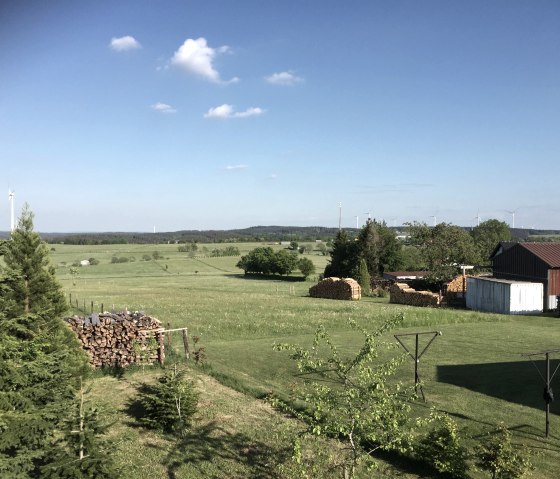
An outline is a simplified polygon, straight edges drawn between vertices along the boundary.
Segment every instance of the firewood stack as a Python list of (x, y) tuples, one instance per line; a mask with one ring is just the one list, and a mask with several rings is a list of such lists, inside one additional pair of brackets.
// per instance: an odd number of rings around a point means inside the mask
[(85, 317), (76, 316), (65, 318), (65, 320), (76, 334), (82, 346), (89, 356), (91, 365), (95, 367), (109, 366), (123, 367), (132, 364), (152, 364), (157, 361), (163, 362), (163, 329), (159, 320), (146, 315), (142, 312), (131, 312), (113, 313), (106, 312)]
[(433, 307), (441, 305), (442, 298), (439, 294), (426, 291), (416, 291), (408, 285), (404, 283), (394, 283), (390, 289), (390, 303), (402, 304), (416, 306), (423, 306), (421, 307), (429, 306)]
[(465, 302), (467, 285), (467, 275), (458, 275), (449, 282), (444, 285), (444, 294), (445, 300), (448, 305), (459, 306), (465, 306)]
[(317, 284), (309, 289), (309, 294), (311, 297), (332, 299), (345, 300), (359, 300), (361, 297), (361, 288), (358, 282), (351, 278), (344, 278), (330, 277), (321, 281)]

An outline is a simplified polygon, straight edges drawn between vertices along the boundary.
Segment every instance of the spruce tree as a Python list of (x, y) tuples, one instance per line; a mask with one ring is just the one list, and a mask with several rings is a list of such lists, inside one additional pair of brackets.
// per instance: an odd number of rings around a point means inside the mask
[(40, 467), (44, 460), (47, 446), (65, 412), (67, 404), (74, 399), (78, 376), (83, 374), (87, 366), (84, 354), (79, 347), (76, 338), (59, 316), (65, 309), (64, 295), (54, 276), (54, 269), (49, 265), (48, 251), (38, 234), (33, 231), (33, 215), (26, 206), (17, 226), (10, 240), (4, 244), (4, 266), (0, 275), (0, 478), (40, 477)]
[(356, 276), (356, 281), (360, 284), (363, 296), (368, 296), (371, 292), (371, 277), (368, 271), (366, 262), (364, 258), (360, 258), (359, 265)]
[(67, 304), (61, 288), (55, 277), (54, 268), (49, 264), (48, 248), (37, 233), (33, 231), (33, 214), (26, 203), (16, 228), (11, 234), (11, 238), (4, 246), (4, 261), (6, 266), (3, 274), (6, 287), (4, 291), (8, 309), (7, 314), (12, 317), (26, 318), (33, 321), (28, 323), (29, 329), (38, 333), (43, 327), (50, 327), (59, 322), (61, 316), (67, 309)]
[(111, 444), (99, 438), (108, 431), (109, 425), (101, 420), (97, 409), (89, 405), (86, 400), (86, 392), (81, 385), (78, 397), (68, 408), (67, 418), (63, 421), (59, 437), (53, 442), (52, 447), (48, 450), (46, 463), (41, 469), (41, 477), (45, 479), (111, 479), (121, 477), (116, 467), (109, 451)]

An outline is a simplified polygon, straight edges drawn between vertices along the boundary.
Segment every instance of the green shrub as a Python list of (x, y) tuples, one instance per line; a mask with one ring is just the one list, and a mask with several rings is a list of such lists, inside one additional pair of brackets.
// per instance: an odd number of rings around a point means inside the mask
[[(121, 263), (125, 263), (130, 261), (130, 258), (126, 257), (122, 257), (112, 256), (111, 261), (112, 264)], [(134, 259), (133, 260), (134, 262)]]
[(493, 479), (515, 479), (522, 478), (533, 467), (524, 447), (515, 448), (511, 441), (512, 433), (508, 430), (504, 424), (500, 424), (494, 431), (491, 431), (477, 449), (477, 466), (486, 471), (491, 473)]
[(469, 477), (468, 472), (469, 466), (467, 462), (468, 454), (467, 449), (461, 443), (457, 425), (455, 421), (447, 415), (432, 415), (432, 418), (441, 424), (429, 432), (425, 438), (420, 443), (417, 449), (417, 455), (419, 459), (430, 462), (433, 467), (440, 472), (447, 473), (450, 477), (462, 479)]
[(139, 389), (139, 402), (143, 410), (143, 414), (140, 420), (143, 425), (150, 428), (181, 436), (190, 425), (190, 419), (196, 411), (198, 400), (198, 394), (192, 382), (185, 379), (185, 372), (175, 367), (171, 370), (166, 371), (154, 384), (142, 384)]

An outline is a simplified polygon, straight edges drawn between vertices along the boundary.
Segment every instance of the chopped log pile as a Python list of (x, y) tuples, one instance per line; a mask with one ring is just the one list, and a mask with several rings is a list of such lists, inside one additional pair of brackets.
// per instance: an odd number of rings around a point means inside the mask
[(321, 298), (343, 300), (359, 300), (361, 297), (361, 288), (358, 282), (351, 278), (344, 278), (330, 277), (325, 279), (324, 279), (309, 289), (309, 293), (310, 297)]
[(467, 285), (467, 275), (458, 275), (450, 281), (444, 285), (444, 295), (445, 301), (448, 305), (455, 306), (465, 306), (465, 302)]
[(113, 313), (106, 312), (85, 317), (76, 316), (65, 318), (65, 320), (76, 334), (82, 346), (89, 356), (91, 365), (95, 367), (109, 366), (123, 367), (132, 364), (152, 364), (156, 361), (163, 363), (164, 356), (163, 329), (160, 321), (141, 312), (131, 312)]
[(402, 304), (416, 306), (420, 306), (424, 307), (428, 306), (433, 307), (438, 306), (442, 303), (442, 298), (439, 294), (428, 291), (418, 291), (412, 288), (408, 285), (404, 283), (394, 283), (390, 289), (390, 303)]

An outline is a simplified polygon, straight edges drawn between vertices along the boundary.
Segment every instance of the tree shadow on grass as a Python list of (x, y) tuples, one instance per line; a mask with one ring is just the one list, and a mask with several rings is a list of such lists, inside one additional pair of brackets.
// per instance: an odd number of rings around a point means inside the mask
[[(541, 375), (545, 377), (544, 360), (536, 360), (534, 365), (530, 360), (511, 362), (437, 366), (437, 380), (510, 402), (542, 410), (544, 406), (543, 394), (544, 388), (544, 381)], [(560, 391), (560, 370), (551, 382), (553, 389)], [(550, 409), (553, 414), (560, 415), (560, 402), (556, 401), (551, 403)], [(550, 360), (551, 375), (560, 364), (560, 360)]]
[[(241, 433), (230, 432), (214, 421), (207, 424), (195, 426), (184, 433), (182, 437), (177, 438), (171, 449), (157, 445), (150, 445), (154, 448), (168, 451), (162, 462), (166, 469), (168, 479), (178, 479), (181, 467), (189, 465), (197, 471), (201, 477), (209, 477), (217, 479), (225, 477), (250, 477), (256, 479), (275, 479), (280, 477), (276, 472), (277, 466), (287, 459), (290, 453), (288, 449), (274, 448), (260, 441), (256, 441), (251, 437)], [(208, 465), (211, 461), (213, 472), (209, 476)], [(238, 471), (232, 470), (232, 464), (240, 465)]]
[[(197, 471), (200, 476), (218, 479), (225, 477), (250, 477), (256, 479), (276, 479), (281, 477), (276, 472), (277, 466), (290, 459), (291, 449), (271, 446), (248, 435), (230, 431), (223, 427), (216, 421), (205, 424), (193, 425), (179, 437), (168, 434), (161, 433), (169, 442), (165, 445), (150, 443), (148, 447), (159, 450), (164, 457), (161, 463), (165, 466), (168, 479), (177, 479), (181, 476), (179, 470), (184, 466), (189, 466)], [(145, 413), (141, 402), (136, 399), (132, 399), (127, 402), (124, 412), (132, 419), (126, 423), (130, 427), (141, 428), (146, 427), (140, 422)], [(212, 463), (211, 470), (216, 471), (208, 475), (208, 463)], [(239, 470), (237, 476), (231, 469), (237, 467)]]

